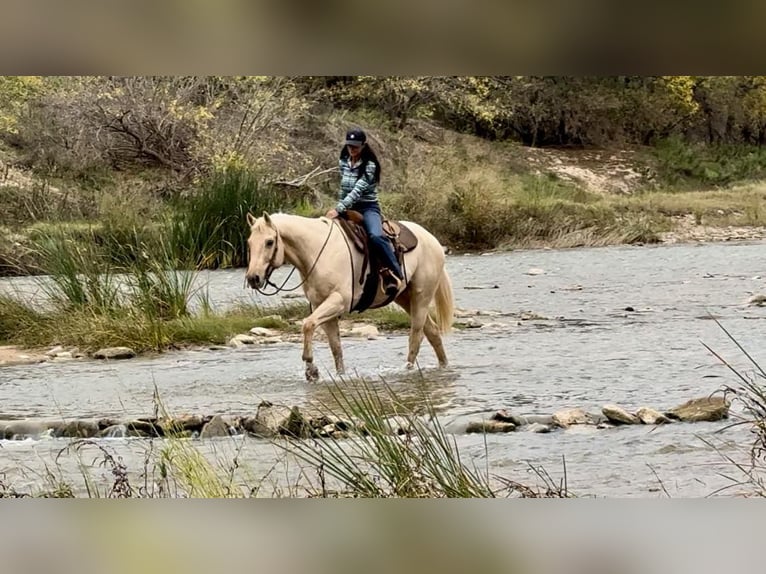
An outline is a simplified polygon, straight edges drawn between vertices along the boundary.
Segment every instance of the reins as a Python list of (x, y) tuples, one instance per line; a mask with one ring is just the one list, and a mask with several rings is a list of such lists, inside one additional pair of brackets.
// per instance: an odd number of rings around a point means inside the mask
[[(271, 275), (275, 269), (272, 264), (272, 262), (278, 250), (278, 245), (275, 245), (274, 253), (269, 263), (265, 284), (275, 288), (274, 293), (267, 293), (260, 288), (254, 288), (257, 292), (265, 296), (272, 296), (282, 292), (290, 292), (296, 290), (304, 284), (313, 271), (327, 244), (331, 235), (336, 222), (330, 219), (331, 223), (330, 228), (327, 236), (315, 260), (306, 275), (298, 285), (288, 289), (285, 286), (296, 269), (294, 265), (280, 287), (270, 281)], [(281, 233), (277, 233), (280, 240), (281, 240)]]

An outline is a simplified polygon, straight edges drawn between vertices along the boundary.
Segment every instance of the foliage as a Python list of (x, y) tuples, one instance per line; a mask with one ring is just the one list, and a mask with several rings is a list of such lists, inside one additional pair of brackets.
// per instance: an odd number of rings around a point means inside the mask
[(22, 120), (22, 116), (29, 102), (37, 97), (42, 93), (44, 86), (44, 80), (36, 76), (0, 76), (0, 134), (12, 134), (17, 133), (19, 124)]
[(282, 78), (245, 77), (151, 76), (114, 77), (114, 76), (59, 78), (57, 89), (28, 97), (30, 113), (19, 127), (16, 144), (28, 153), (28, 162), (46, 173), (72, 172), (79, 175), (105, 169), (161, 168), (187, 181), (212, 168), (239, 162), (260, 164), (284, 150), (288, 130), (301, 119), (307, 103), (296, 98), (293, 84)]
[(247, 264), (248, 251), (247, 244), (248, 232), (246, 218), (248, 211), (259, 216), (264, 210), (271, 212), (280, 210), (290, 204), (285, 194), (270, 186), (255, 173), (233, 167), (224, 170), (216, 171), (202, 182), (198, 191), (190, 196), (176, 200), (174, 214), (168, 226), (171, 244), (176, 251), (176, 258), (182, 265), (200, 268), (240, 267)]
[(762, 179), (766, 174), (766, 149), (761, 147), (736, 145), (727, 143), (704, 144), (698, 143), (689, 143), (676, 136), (659, 142), (653, 149), (653, 154), (657, 160), (657, 168), (662, 179), (674, 186), (685, 187), (696, 186), (700, 184), (707, 186), (720, 186), (744, 181)]

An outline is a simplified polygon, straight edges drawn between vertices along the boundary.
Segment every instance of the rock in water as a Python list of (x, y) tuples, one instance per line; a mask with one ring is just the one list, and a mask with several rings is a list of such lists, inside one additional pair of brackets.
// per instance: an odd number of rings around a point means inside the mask
[(610, 405), (612, 404), (602, 406), (602, 413), (611, 423), (622, 424), (638, 424), (639, 420), (636, 416), (628, 412), (624, 409), (616, 405)]
[(553, 414), (553, 423), (562, 428), (566, 428), (572, 425), (581, 424), (592, 424), (593, 421), (589, 415), (581, 408), (562, 409)]
[(466, 428), (466, 433), (470, 434), (473, 433), (503, 433), (515, 431), (516, 427), (513, 423), (507, 422), (493, 421), (470, 422)]
[(641, 423), (651, 425), (671, 423), (673, 421), (661, 413), (649, 407), (642, 407), (637, 410), (636, 415)]
[(730, 402), (721, 397), (704, 397), (702, 398), (692, 399), (676, 407), (665, 413), (668, 417), (686, 422), (717, 421), (728, 417), (728, 411), (730, 406)]
[(135, 351), (127, 347), (111, 347), (98, 350), (93, 356), (97, 359), (108, 359), (112, 360), (127, 359), (135, 357), (136, 355)]
[(499, 410), (491, 416), (491, 420), (495, 421), (504, 422), (508, 422), (513, 423), (516, 427), (526, 424), (526, 421), (521, 417), (505, 409)]
[(216, 414), (211, 419), (202, 429), (200, 433), (200, 438), (213, 438), (229, 436), (229, 426), (220, 414)]

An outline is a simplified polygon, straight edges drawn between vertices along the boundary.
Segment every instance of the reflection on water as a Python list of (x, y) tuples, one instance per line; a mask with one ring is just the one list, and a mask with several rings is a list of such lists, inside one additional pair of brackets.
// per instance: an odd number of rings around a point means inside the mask
[(344, 413), (361, 404), (374, 404), (376, 411), (384, 415), (410, 414), (421, 415), (432, 409), (438, 415), (449, 413), (450, 408), (454, 406), (457, 396), (454, 384), (460, 376), (457, 371), (449, 369), (430, 368), (432, 369), (415, 370), (397, 375), (375, 379), (356, 377), (340, 376), (325, 384), (310, 386), (307, 390), (305, 404), (322, 412)]
[[(763, 268), (764, 244), (722, 244), (699, 246), (626, 247), (561, 251), (546, 250), (448, 258), (458, 307), (476, 312), (482, 327), (457, 330), (446, 339), (451, 368), (441, 372), (426, 341), (421, 348), (420, 371), (405, 372), (407, 335), (395, 334), (372, 341), (343, 338), (343, 350), (349, 373), (344, 384), (391, 385), (410, 409), (418, 405), (421, 380), (448, 430), (459, 432), (465, 423), (504, 407), (520, 414), (549, 414), (558, 409), (577, 406), (597, 412), (605, 403), (615, 403), (633, 411), (645, 405), (664, 410), (694, 397), (705, 396), (732, 381), (730, 372), (702, 347), (702, 340), (739, 368), (750, 370), (750, 365), (710, 317), (713, 313), (757, 359), (766, 347), (766, 309), (746, 305), (751, 294), (766, 292)], [(152, 413), (155, 388), (170, 412), (251, 413), (261, 400), (300, 405), (332, 402), (333, 359), (325, 343), (316, 342), (315, 355), (323, 380), (310, 386), (303, 379), (300, 344), (289, 343), (213, 351), (204, 349), (108, 364), (96, 362), (53, 363), (0, 369), (0, 408), (4, 417), (145, 416)], [(721, 456), (701, 441), (724, 439), (739, 444), (751, 439), (743, 426), (716, 436), (726, 422), (604, 430), (580, 429), (543, 435), (521, 432), (501, 436), (455, 435), (467, 460), (484, 466), (488, 456), (493, 469), (517, 479), (535, 478), (528, 465), (544, 465), (553, 475), (560, 476), (565, 462), (570, 486), (579, 492), (611, 496), (656, 496), (659, 483), (674, 496), (704, 496), (729, 483), (719, 475), (727, 467)], [(243, 288), (241, 270), (204, 273), (200, 278), (218, 309), (241, 302), (269, 305), (275, 302)], [(6, 471), (20, 459), (30, 464), (52, 446), (48, 440), (0, 449), (0, 463)], [(240, 459), (262, 470), (273, 466), (273, 448), (251, 439), (242, 442)], [(23, 291), (32, 289), (27, 278), (0, 283)], [(543, 275), (526, 275), (532, 266), (545, 270)], [(124, 439), (111, 439), (110, 445), (129, 444)], [(724, 452), (736, 450), (728, 442)]]

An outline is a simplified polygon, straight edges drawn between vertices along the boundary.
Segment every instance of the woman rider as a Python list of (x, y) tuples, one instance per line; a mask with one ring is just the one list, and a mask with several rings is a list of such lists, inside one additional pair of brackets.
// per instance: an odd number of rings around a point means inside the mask
[(391, 296), (400, 290), (403, 278), (402, 272), (394, 253), (392, 245), (382, 228), (382, 215), (377, 194), (377, 186), (380, 180), (380, 164), (374, 152), (366, 141), (366, 135), (362, 129), (352, 129), (347, 132), (345, 143), (340, 153), (339, 164), (341, 178), (340, 183), (339, 201), (334, 209), (329, 210), (326, 215), (329, 219), (343, 215), (349, 208), (358, 211), (363, 217), (363, 222), (371, 244), (387, 272), (383, 272), (385, 293)]

